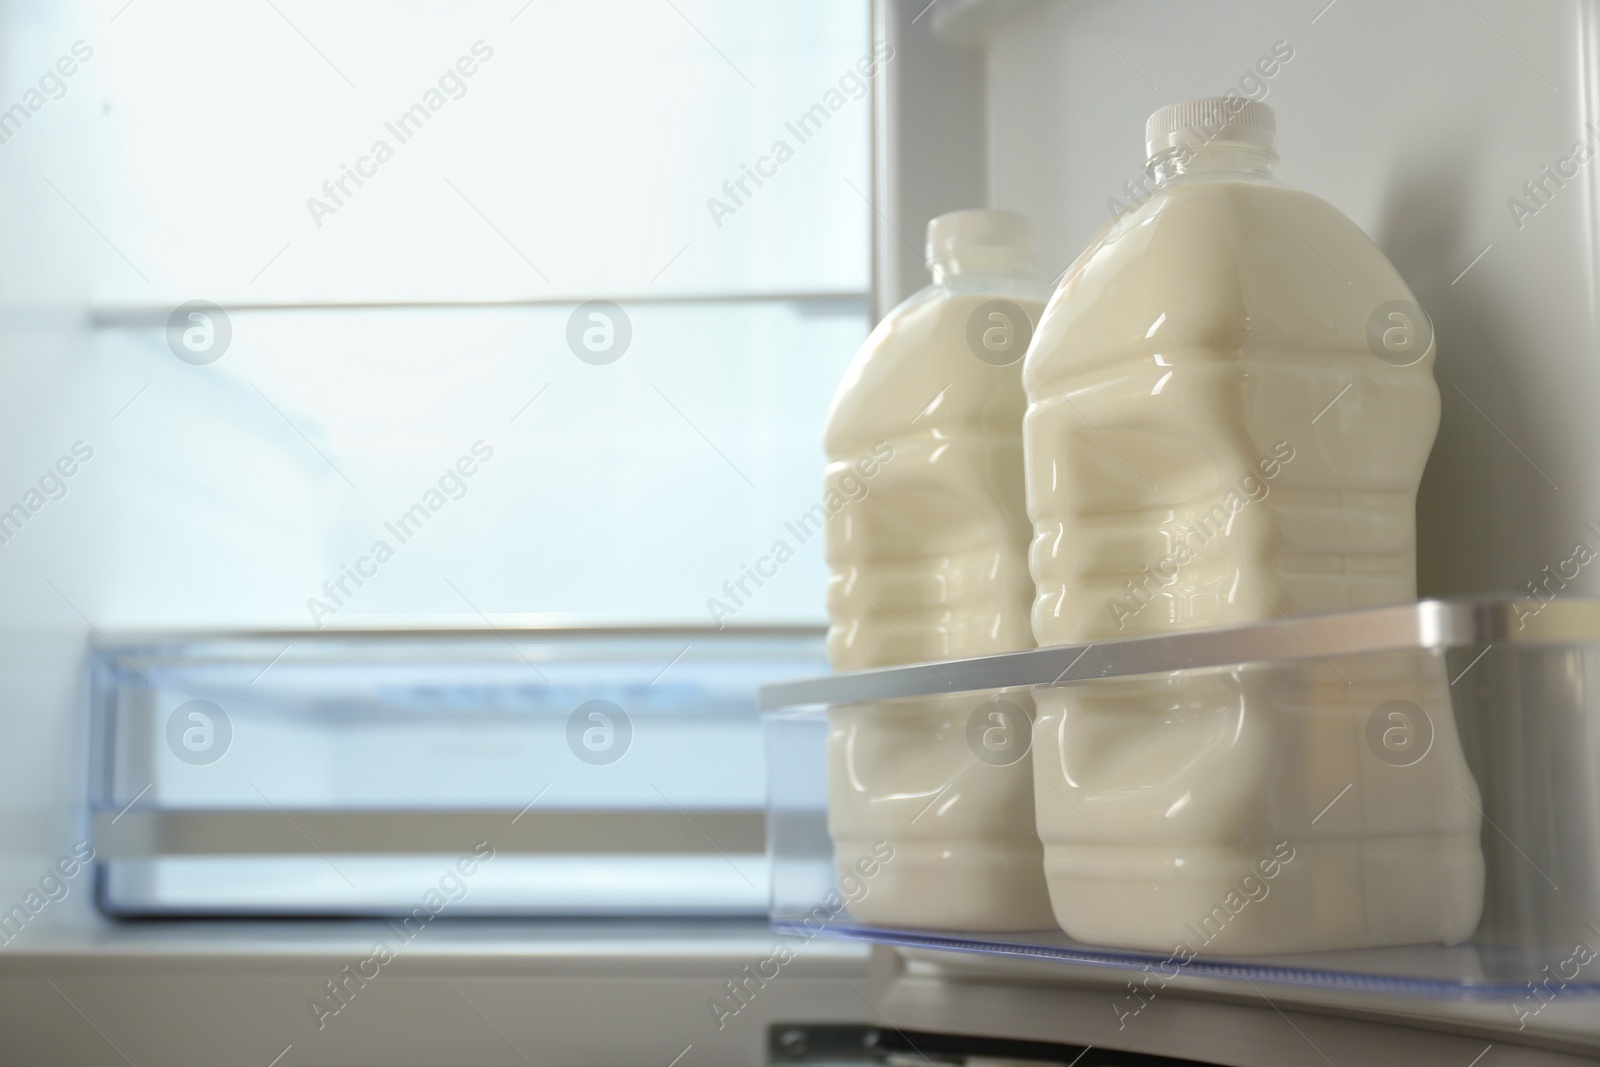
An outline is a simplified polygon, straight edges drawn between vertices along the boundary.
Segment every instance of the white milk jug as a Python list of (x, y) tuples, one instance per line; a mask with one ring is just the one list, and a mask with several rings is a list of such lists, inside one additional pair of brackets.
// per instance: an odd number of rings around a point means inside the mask
[[(1267, 106), (1233, 97), (1172, 105), (1153, 115), (1146, 130), (1155, 195), (1109, 227), (1074, 265), (1051, 298), (1025, 363), (1025, 437), (1036, 638), (1049, 645), (1244, 622), (1415, 599), (1415, 495), (1440, 420), (1431, 327), (1393, 266), (1360, 229), (1323, 200), (1273, 181), (1275, 121)], [(1477, 789), (1460, 750), (1441, 659), (1415, 653), (1328, 661), (1313, 657), (1288, 666), (1098, 682), (1039, 691), (1034, 757), (1037, 814), (1055, 915), (1066, 932), (1084, 941), (1155, 950), (1219, 953), (1286, 952), (1467, 939), (1477, 923), (1484, 891)]]
[[(836, 394), (826, 432), (827, 492), (849, 502), (831, 515), (827, 528), (829, 652), (834, 669), (851, 670), (1016, 650), (1034, 645), (1028, 612), (1034, 589), (1027, 565), (1028, 524), (1023, 490), (1021, 361), (1044, 303), (1030, 281), (1033, 262), (1031, 227), (1024, 217), (1001, 211), (971, 210), (942, 215), (929, 223), (927, 251), (935, 282), (892, 310), (866, 340)], [(1032, 768), (1027, 756), (1033, 704), (1021, 693), (1003, 700), (968, 695), (831, 708), (828, 746), (830, 827), (841, 884), (851, 884), (858, 866), (890, 853), (850, 911), (856, 919), (877, 924), (979, 930), (1035, 929), (1053, 926), (1033, 814)]]

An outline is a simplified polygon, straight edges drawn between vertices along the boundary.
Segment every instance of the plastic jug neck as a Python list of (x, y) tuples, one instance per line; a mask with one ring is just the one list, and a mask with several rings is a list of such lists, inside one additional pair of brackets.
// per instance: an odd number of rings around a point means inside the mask
[(1179, 178), (1230, 177), (1263, 178), (1270, 179), (1278, 157), (1271, 148), (1236, 141), (1195, 146), (1179, 145), (1162, 152), (1152, 158), (1146, 166), (1158, 184), (1165, 184)]
[(956, 279), (980, 276), (996, 276), (1012, 279), (1029, 279), (1035, 266), (1033, 257), (1017, 249), (997, 247), (976, 247), (950, 252), (928, 262), (935, 285), (946, 284)]

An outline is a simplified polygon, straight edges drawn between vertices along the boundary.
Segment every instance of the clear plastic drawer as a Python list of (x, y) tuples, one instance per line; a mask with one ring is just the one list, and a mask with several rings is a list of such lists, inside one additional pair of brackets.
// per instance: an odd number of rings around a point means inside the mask
[(90, 810), (102, 908), (118, 916), (263, 915), (410, 915), (421, 905), (455, 915), (570, 916), (761, 915), (768, 899), (761, 730), (753, 695), (760, 679), (823, 669), (820, 636), (815, 630), (660, 628), (315, 632), (113, 637), (94, 649), (90, 663), (94, 745)]

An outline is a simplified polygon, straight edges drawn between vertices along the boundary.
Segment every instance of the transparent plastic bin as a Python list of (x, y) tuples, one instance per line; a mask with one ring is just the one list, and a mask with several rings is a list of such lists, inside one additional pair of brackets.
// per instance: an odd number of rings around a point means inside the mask
[(116, 916), (411, 915), (422, 902), (456, 916), (760, 916), (768, 898), (761, 729), (753, 695), (759, 680), (824, 669), (820, 630), (782, 627), (662, 629), (475, 629), (112, 636), (91, 651), (92, 751), (90, 811), (100, 905)]
[[(1532, 1012), (1555, 995), (1600, 992), (1600, 601), (1477, 600), (1439, 601), (845, 674), (766, 686), (761, 693), (769, 762), (768, 840), (773, 860), (772, 924), (782, 932), (1129, 969), (1160, 985), (1180, 974), (1427, 996), (1506, 998)], [(937, 862), (1018, 834), (1014, 777), (1029, 770), (1054, 918), (1028, 929), (964, 928), (932, 907), (969, 873), (941, 874)]]

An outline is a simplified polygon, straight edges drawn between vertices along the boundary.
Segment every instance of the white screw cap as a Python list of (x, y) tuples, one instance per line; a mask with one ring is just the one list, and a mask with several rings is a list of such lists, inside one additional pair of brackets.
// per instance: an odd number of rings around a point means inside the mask
[(927, 228), (925, 253), (929, 264), (955, 253), (976, 249), (1008, 250), (1032, 259), (1035, 252), (1033, 226), (1028, 217), (1016, 212), (991, 209), (967, 209), (943, 214), (930, 220)]
[(1158, 110), (1148, 118), (1146, 129), (1147, 152), (1150, 158), (1180, 146), (1195, 148), (1214, 143), (1246, 143), (1275, 151), (1276, 120), (1273, 110), (1266, 104), (1234, 96), (1205, 98), (1168, 105)]

